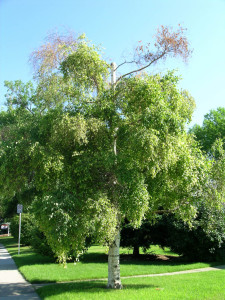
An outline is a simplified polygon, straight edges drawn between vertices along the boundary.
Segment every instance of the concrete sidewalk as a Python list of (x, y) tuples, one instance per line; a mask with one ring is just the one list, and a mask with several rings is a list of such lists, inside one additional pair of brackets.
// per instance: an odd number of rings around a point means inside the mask
[(39, 296), (36, 293), (34, 289), (31, 284), (26, 281), (18, 270), (13, 260), (8, 252), (1, 243), (0, 245), (0, 300), (40, 300)]

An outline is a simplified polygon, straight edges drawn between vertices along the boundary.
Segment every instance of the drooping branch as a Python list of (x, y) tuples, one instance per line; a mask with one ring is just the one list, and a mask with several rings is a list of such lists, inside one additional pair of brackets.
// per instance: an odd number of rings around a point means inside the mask
[(29, 61), (32, 66), (34, 72), (34, 76), (36, 79), (44, 76), (47, 74), (52, 74), (53, 70), (57, 69), (59, 65), (69, 54), (74, 52), (77, 48), (78, 43), (82, 40), (82, 36), (77, 38), (74, 33), (68, 32), (70, 33), (66, 35), (62, 35), (56, 32), (55, 33), (49, 34), (46, 39), (46, 43), (44, 44), (36, 50), (32, 52), (30, 56)]

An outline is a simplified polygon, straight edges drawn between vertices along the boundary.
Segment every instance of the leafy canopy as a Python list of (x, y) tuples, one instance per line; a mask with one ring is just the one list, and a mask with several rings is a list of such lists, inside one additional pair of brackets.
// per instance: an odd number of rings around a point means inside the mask
[[(83, 36), (74, 43), (63, 43), (56, 39), (53, 44), (47, 44), (34, 56), (38, 65), (36, 76), (37, 86), (30, 94), (31, 85), (27, 86), (20, 82), (8, 85), (9, 95), (13, 95), (13, 101), (9, 100), (8, 111), (0, 114), (0, 130), (1, 134), (0, 149), (0, 178), (1, 196), (7, 198), (32, 190), (30, 205), (55, 254), (64, 262), (73, 250), (77, 256), (85, 246), (86, 236), (93, 236), (102, 243), (111, 244), (122, 221), (126, 218), (135, 226), (139, 226), (146, 217), (153, 219), (155, 211), (162, 207), (168, 210), (173, 210), (185, 220), (190, 220), (196, 213), (195, 205), (203, 198), (203, 184), (215, 190), (214, 186), (209, 184), (213, 161), (207, 162), (191, 137), (187, 135), (185, 127), (191, 118), (194, 107), (194, 101), (188, 93), (177, 89), (179, 78), (170, 72), (163, 76), (157, 75), (130, 76), (121, 78), (112, 89), (106, 81), (108, 64), (102, 59), (99, 49), (92, 45)], [(53, 57), (48, 61), (48, 53)], [(214, 197), (216, 203), (219, 197)]]

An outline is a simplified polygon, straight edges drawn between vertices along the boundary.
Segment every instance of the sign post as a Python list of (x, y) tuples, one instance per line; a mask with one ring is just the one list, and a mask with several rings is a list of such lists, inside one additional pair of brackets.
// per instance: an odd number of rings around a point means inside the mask
[(19, 231), (18, 246), (18, 254), (20, 254), (20, 244), (21, 230), (21, 217), (23, 206), (20, 204), (18, 204), (17, 207), (17, 212), (19, 215)]

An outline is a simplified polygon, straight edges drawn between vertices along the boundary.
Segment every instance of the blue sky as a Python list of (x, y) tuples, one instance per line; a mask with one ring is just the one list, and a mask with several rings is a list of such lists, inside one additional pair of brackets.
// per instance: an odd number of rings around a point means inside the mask
[(197, 123), (201, 125), (205, 114), (211, 110), (221, 106), (225, 107), (225, 0), (116, 0), (112, 1), (104, 0), (0, 0), (0, 107), (4, 102), (4, 95), (6, 91), (4, 87), (4, 80), (15, 80), (20, 79), (25, 82), (32, 79), (32, 73), (28, 61), (30, 53), (41, 45), (48, 33), (57, 30), (72, 30), (78, 34), (86, 33), (87, 37), (96, 44), (101, 44), (104, 48), (106, 60), (114, 61), (118, 64), (123, 62), (125, 56), (131, 53), (138, 41), (151, 42), (157, 28), (161, 25), (177, 27), (178, 23), (187, 29), (187, 36), (194, 51), (188, 64), (184, 64), (180, 59), (169, 60), (152, 68), (148, 72), (164, 72), (168, 69), (177, 69), (183, 79), (180, 84), (183, 89), (187, 89), (196, 100), (196, 108), (191, 125)]

